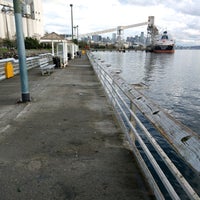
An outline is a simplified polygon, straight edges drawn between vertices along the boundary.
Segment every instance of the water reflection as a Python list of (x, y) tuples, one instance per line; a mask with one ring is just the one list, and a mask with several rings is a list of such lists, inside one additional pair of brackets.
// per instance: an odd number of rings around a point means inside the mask
[[(158, 80), (156, 79), (163, 79), (165, 75), (165, 71), (170, 67), (167, 66), (171, 66), (173, 61), (173, 54), (159, 54), (147, 53), (146, 55), (144, 69), (145, 67), (145, 75), (143, 79), (146, 83), (151, 82), (154, 82)], [(148, 83), (150, 84), (152, 83)]]
[(149, 53), (147, 54), (146, 55), (146, 56), (144, 68), (145, 68), (144, 77), (143, 79), (145, 83), (146, 83), (150, 82), (153, 76), (153, 71), (155, 67), (155, 62), (156, 64), (154, 56), (151, 56), (153, 55)]
[(173, 54), (159, 54), (149, 53), (138, 51), (132, 51), (124, 53), (116, 52), (97, 52), (96, 54), (102, 58), (107, 63), (111, 64), (112, 68), (120, 69), (123, 72), (120, 74), (129, 84), (135, 84), (143, 82), (146, 85), (148, 85), (148, 89), (143, 90), (144, 94), (150, 97), (153, 101), (157, 102), (160, 106), (166, 109), (176, 118), (196, 132), (200, 134), (200, 124), (198, 121), (200, 118), (200, 51), (196, 50), (178, 50)]

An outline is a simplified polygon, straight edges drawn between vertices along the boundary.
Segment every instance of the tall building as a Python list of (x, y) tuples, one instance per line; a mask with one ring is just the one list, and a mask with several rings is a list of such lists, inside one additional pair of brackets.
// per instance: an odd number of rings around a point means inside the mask
[[(42, 0), (23, 0), (22, 3), (22, 20), (24, 36), (27, 37), (33, 37), (39, 39), (40, 37), (44, 35), (43, 13), (42, 6)], [(5, 38), (10, 39), (15, 39), (16, 35), (15, 23), (13, 7), (13, 1), (11, 0), (0, 0), (0, 38), (5, 39)]]
[(112, 41), (114, 44), (117, 40), (117, 36), (116, 33), (113, 33), (112, 36)]
[(145, 41), (144, 32), (141, 32), (141, 34), (139, 38), (139, 42), (143, 44), (145, 44)]
[(98, 42), (102, 40), (100, 39), (102, 39), (100, 35), (94, 35), (93, 34), (92, 39), (94, 42)]

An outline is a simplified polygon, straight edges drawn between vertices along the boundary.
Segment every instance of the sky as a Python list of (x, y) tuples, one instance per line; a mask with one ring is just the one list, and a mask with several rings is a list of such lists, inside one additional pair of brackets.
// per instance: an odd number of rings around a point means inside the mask
[[(73, 25), (78, 27), (79, 34), (81, 34), (104, 30), (112, 28), (117, 28), (117, 26), (122, 26), (134, 24), (142, 22), (147, 22), (149, 16), (155, 16), (155, 24), (161, 32), (167, 30), (172, 35), (175, 40), (177, 45), (200, 45), (200, 0), (98, 0), (42, 0), (43, 4), (44, 22), (45, 32), (52, 33), (50, 32), (55, 32), (59, 34), (71, 34), (71, 9), (70, 4), (73, 4), (72, 11), (73, 9)], [(147, 26), (140, 27), (137, 27), (124, 30), (124, 37), (139, 35), (142, 31), (147, 35)], [(102, 36), (110, 36), (111, 38), (112, 32)]]

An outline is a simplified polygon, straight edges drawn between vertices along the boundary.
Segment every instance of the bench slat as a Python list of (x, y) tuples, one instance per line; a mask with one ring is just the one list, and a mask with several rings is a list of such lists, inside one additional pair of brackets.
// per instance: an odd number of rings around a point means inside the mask
[(40, 59), (39, 60), (39, 64), (42, 75), (45, 75), (43, 74), (48, 73), (50, 76), (51, 71), (52, 73), (55, 67), (55, 64), (50, 64), (48, 58), (42, 58)]

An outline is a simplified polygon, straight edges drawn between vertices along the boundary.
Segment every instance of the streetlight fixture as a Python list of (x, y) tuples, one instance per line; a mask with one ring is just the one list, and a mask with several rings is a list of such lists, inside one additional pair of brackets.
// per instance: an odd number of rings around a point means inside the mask
[(72, 37), (72, 41), (73, 39), (73, 4), (70, 4), (71, 10), (71, 25)]

